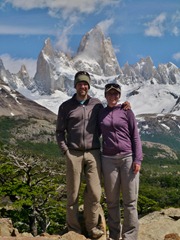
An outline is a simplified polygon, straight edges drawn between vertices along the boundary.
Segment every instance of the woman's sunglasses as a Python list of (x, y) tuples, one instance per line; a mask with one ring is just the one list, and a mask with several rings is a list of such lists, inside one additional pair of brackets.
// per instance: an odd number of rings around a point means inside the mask
[(119, 92), (121, 92), (121, 88), (119, 84), (113, 83), (108, 83), (110, 84), (106, 84), (105, 87), (105, 92), (109, 91), (110, 89), (114, 89), (118, 91)]

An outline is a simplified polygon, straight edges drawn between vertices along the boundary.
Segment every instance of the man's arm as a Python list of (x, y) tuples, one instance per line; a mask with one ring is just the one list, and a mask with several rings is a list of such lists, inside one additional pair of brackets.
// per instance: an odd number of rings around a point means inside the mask
[(124, 110), (128, 110), (132, 108), (131, 107), (130, 102), (126, 101), (123, 103), (122, 102), (122, 107)]
[(66, 131), (66, 124), (67, 122), (65, 116), (63, 105), (62, 104), (59, 108), (57, 120), (56, 127), (56, 139), (59, 146), (59, 147), (64, 154), (68, 149), (67, 145), (66, 144), (66, 137), (65, 139)]

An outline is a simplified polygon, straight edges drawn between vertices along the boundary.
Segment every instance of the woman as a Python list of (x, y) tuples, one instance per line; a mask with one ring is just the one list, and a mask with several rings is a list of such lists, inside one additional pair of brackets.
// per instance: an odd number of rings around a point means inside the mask
[[(114, 83), (105, 85), (105, 97), (107, 101), (107, 107), (101, 110), (99, 118), (99, 123), (103, 141), (102, 146), (102, 170), (104, 178), (104, 185), (107, 202), (109, 235), (110, 239), (119, 240), (121, 236), (123, 240), (137, 240), (138, 232), (138, 220), (137, 205), (139, 182), (139, 174), (142, 158), (142, 149), (140, 137), (138, 131), (136, 120), (132, 110), (124, 110), (121, 104), (118, 104), (121, 94), (121, 87), (117, 84)], [(120, 214), (120, 190), (122, 193), (124, 217), (121, 231)]]

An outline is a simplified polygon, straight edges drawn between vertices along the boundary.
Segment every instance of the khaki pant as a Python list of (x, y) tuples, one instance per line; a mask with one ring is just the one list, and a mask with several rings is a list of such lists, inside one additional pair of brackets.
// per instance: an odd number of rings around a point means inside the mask
[(100, 206), (101, 190), (100, 178), (101, 174), (100, 154), (99, 150), (82, 151), (68, 150), (66, 154), (66, 165), (67, 169), (66, 173), (67, 195), (67, 211), (66, 218), (68, 229), (69, 231), (73, 231), (81, 233), (81, 227), (78, 220), (78, 203), (80, 186), (81, 184), (82, 174), (84, 174), (85, 179), (86, 183), (86, 187), (84, 193), (84, 213), (86, 229), (89, 232), (95, 227), (97, 226), (98, 222)]

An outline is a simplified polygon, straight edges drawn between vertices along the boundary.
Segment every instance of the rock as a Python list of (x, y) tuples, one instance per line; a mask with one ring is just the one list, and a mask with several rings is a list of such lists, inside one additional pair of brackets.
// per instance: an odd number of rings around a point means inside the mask
[[(0, 219), (0, 240), (60, 240), (58, 239), (65, 240), (82, 240), (89, 239), (83, 235), (76, 233), (72, 231), (68, 232), (61, 236), (59, 235), (50, 235), (47, 233), (43, 233), (39, 236), (33, 237), (33, 235), (29, 233), (19, 233), (17, 229), (13, 227), (12, 221), (8, 218), (4, 218)], [(99, 240), (106, 240), (106, 223), (103, 210), (104, 209), (100, 208), (99, 215), (99, 222), (98, 227), (102, 230), (104, 231), (104, 235), (99, 238)], [(84, 227), (83, 212), (83, 206), (84, 205), (80, 206), (79, 213), (82, 227), (83, 225)], [(83, 232), (85, 232), (85, 229), (82, 229)]]
[(22, 236), (14, 237), (0, 237), (0, 240), (60, 240), (62, 239), (61, 236), (56, 235), (58, 236), (56, 236), (52, 235), (54, 236), (44, 237), (39, 237), (41, 236), (33, 237), (29, 237), (25, 236), (27, 237)]
[(178, 234), (171, 233), (173, 234), (167, 234), (164, 239), (165, 240), (180, 240), (180, 236), (179, 238)]
[(88, 239), (84, 236), (80, 234), (76, 233), (72, 231), (69, 232), (65, 234), (61, 237), (61, 240), (85, 240)]
[[(140, 223), (138, 240), (163, 240), (165, 236), (168, 236), (168, 234), (172, 233), (178, 236), (180, 236), (180, 208), (176, 209), (177, 208), (170, 208), (168, 209), (163, 210), (159, 211), (156, 211), (145, 216), (140, 219), (139, 222)], [(173, 239), (177, 239), (179, 238), (175, 238)], [(167, 237), (166, 240), (168, 239), (169, 240)]]
[[(26, 237), (32, 237), (34, 236), (30, 233), (25, 232), (21, 234), (19, 234), (19, 236)], [(17, 234), (16, 236), (18, 236)]]
[(0, 236), (5, 237), (12, 236), (13, 231), (14, 232), (16, 232), (18, 231), (14, 229), (12, 223), (12, 221), (8, 218), (3, 218), (1, 219), (0, 220)]

